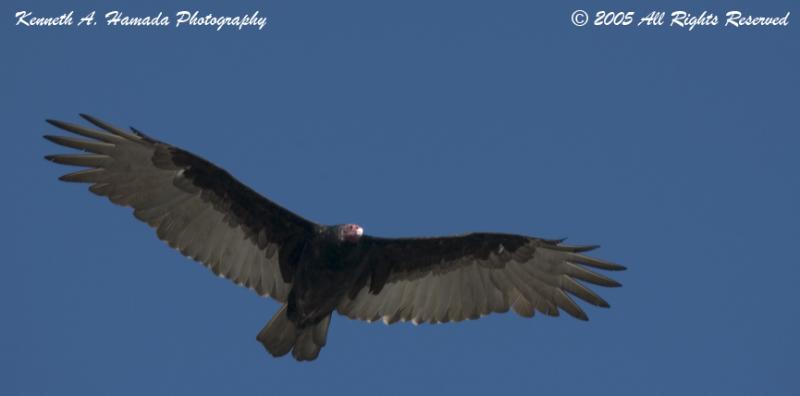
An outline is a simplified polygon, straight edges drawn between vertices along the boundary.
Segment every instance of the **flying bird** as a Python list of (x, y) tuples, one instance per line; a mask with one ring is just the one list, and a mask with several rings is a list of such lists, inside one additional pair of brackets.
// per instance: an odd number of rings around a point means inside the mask
[(276, 358), (291, 353), (298, 361), (315, 360), (325, 344), (333, 311), (353, 319), (369, 321), (429, 323), (457, 322), (511, 309), (523, 317), (532, 317), (536, 312), (557, 317), (560, 310), (583, 321), (589, 318), (572, 296), (599, 307), (609, 307), (607, 302), (583, 283), (611, 287), (621, 284), (590, 269), (622, 271), (625, 267), (582, 254), (598, 246), (568, 246), (557, 240), (498, 233), (473, 233), (455, 236), (408, 238), (388, 238), (366, 235), (362, 227), (355, 224), (323, 225), (312, 222), (265, 198), (211, 162), (178, 147), (154, 139), (135, 129), (125, 131), (88, 115), (80, 115), (96, 128), (47, 119), (54, 126), (85, 138), (45, 135), (51, 142), (87, 153), (45, 156), (51, 162), (87, 168), (59, 177), (64, 181), (90, 184), (89, 190), (119, 205), (132, 207), (134, 216), (156, 229), (157, 236), (184, 255), (205, 265), (214, 273), (284, 304), (255, 338)]

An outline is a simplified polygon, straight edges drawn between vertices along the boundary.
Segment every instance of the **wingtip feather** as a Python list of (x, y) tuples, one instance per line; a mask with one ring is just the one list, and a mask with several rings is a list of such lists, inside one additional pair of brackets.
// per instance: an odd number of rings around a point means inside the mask
[(550, 240), (545, 242), (556, 243), (546, 248), (550, 249), (560, 251), (575, 253), (580, 253), (589, 251), (594, 250), (600, 247), (600, 245), (585, 245), (581, 246), (561, 245), (560, 244), (564, 240)]
[(70, 124), (66, 122), (54, 119), (46, 119), (45, 121), (49, 124), (56, 127), (65, 130), (70, 131), (75, 128)]
[(136, 139), (136, 135), (133, 135), (120, 129), (113, 126), (99, 119), (84, 113), (79, 113), (79, 116), (95, 126), (115, 135), (128, 139)]

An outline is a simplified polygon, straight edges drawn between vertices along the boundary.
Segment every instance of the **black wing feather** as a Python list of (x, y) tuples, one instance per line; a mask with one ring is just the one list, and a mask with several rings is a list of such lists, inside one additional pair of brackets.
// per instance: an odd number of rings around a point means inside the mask
[(132, 207), (137, 218), (156, 228), (158, 237), (188, 256), (202, 263), (219, 275), (251, 288), (263, 295), (270, 295), (280, 301), (286, 301), (291, 280), (282, 274), (281, 267), (292, 264), (284, 262), (293, 256), (291, 250), (301, 245), (300, 241), (313, 235), (316, 225), (260, 195), (214, 164), (185, 150), (154, 139), (134, 129), (129, 133), (90, 116), (80, 115), (102, 131), (60, 121), (48, 120), (54, 126), (91, 139), (45, 136), (55, 143), (95, 154), (81, 155), (52, 155), (45, 158), (54, 162), (69, 165), (85, 166), (90, 168), (64, 176), (62, 180), (89, 183), (91, 192), (107, 197), (116, 204)]
[(567, 293), (598, 306), (608, 306), (607, 302), (579, 283), (576, 279), (608, 287), (619, 286), (617, 282), (589, 270), (583, 266), (590, 266), (607, 270), (623, 270), (622, 266), (588, 257), (580, 254), (595, 247), (562, 245), (560, 240), (550, 240), (510, 234), (475, 233), (460, 236), (398, 239), (367, 237), (361, 238), (364, 246), (362, 282), (357, 282), (349, 297), (339, 305), (338, 310), (349, 317), (371, 321), (381, 319), (388, 323), (407, 321), (436, 323), (476, 318), (494, 312), (504, 312), (511, 308), (521, 315), (529, 317), (536, 311), (556, 317), (560, 309), (579, 319), (586, 320), (587, 316)]

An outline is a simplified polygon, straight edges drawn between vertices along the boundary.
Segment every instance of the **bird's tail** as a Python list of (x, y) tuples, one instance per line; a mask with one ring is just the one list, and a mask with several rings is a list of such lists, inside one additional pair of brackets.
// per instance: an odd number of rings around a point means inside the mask
[(285, 355), (290, 351), (297, 361), (309, 361), (317, 358), (321, 349), (326, 343), (327, 334), (331, 316), (329, 315), (319, 322), (309, 326), (300, 328), (287, 317), (287, 305), (284, 305), (258, 334), (257, 339), (272, 356), (279, 357)]

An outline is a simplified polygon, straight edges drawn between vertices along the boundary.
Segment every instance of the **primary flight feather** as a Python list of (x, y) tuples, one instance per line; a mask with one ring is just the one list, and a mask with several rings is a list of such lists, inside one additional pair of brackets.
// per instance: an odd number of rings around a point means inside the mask
[(608, 303), (582, 282), (614, 288), (621, 284), (590, 269), (621, 271), (625, 267), (583, 255), (597, 246), (566, 246), (559, 241), (511, 234), (475, 233), (457, 236), (418, 238), (383, 238), (364, 235), (362, 227), (352, 224), (325, 226), (310, 221), (274, 203), (233, 178), (228, 172), (189, 152), (150, 137), (132, 128), (127, 132), (90, 116), (80, 115), (100, 130), (50, 119), (49, 124), (89, 139), (45, 135), (46, 140), (87, 153), (51, 155), (45, 159), (61, 164), (87, 168), (61, 177), (61, 181), (89, 183), (91, 192), (109, 198), (113, 203), (132, 207), (135, 217), (155, 228), (158, 237), (187, 256), (210, 268), (213, 272), (284, 304), (256, 337), (273, 356), (283, 356), (291, 351), (296, 360), (315, 360), (325, 343), (331, 316), (335, 310), (347, 317), (369, 321), (435, 323), (473, 319), (494, 312), (506, 312), (510, 309), (529, 318), (537, 312), (556, 317), (561, 310), (583, 321), (588, 317), (571, 295), (596, 306), (609, 307)]

